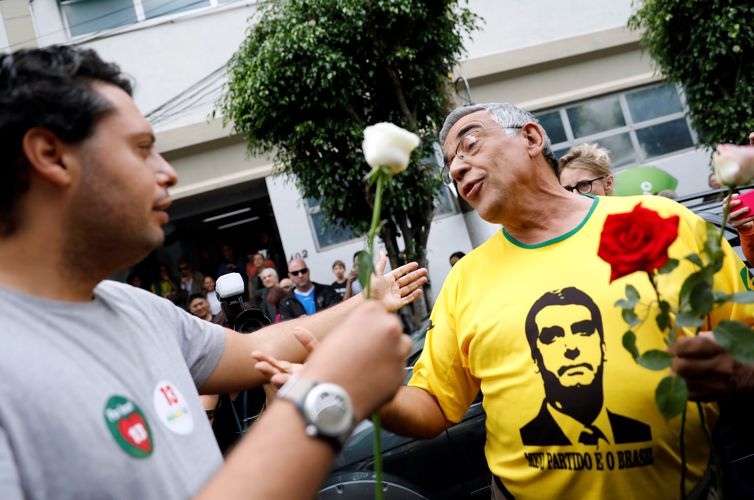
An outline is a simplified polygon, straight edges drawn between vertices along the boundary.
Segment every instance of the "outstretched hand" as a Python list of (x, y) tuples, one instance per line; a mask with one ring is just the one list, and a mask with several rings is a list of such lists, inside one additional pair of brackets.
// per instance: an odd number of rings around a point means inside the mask
[(387, 256), (381, 251), (375, 270), (375, 274), (372, 278), (372, 298), (379, 300), (388, 311), (393, 312), (411, 303), (422, 295), (422, 286), (427, 283), (427, 269), (419, 267), (418, 263), (412, 262), (399, 267), (383, 275), (387, 262)]
[[(278, 359), (266, 353), (259, 351), (255, 351), (251, 354), (257, 361), (255, 368), (259, 371), (267, 378), (267, 382), (273, 385), (278, 389), (287, 382), (290, 377), (300, 372), (303, 366), (301, 363), (292, 363), (288, 361)], [(303, 327), (295, 327), (293, 333), (296, 338), (309, 353), (313, 352), (319, 345), (319, 341), (315, 338), (313, 334)]]

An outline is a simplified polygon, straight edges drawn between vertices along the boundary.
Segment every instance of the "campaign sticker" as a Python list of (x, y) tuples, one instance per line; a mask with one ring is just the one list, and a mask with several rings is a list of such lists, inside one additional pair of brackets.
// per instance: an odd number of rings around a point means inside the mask
[(163, 424), (170, 430), (175, 433), (184, 435), (192, 432), (194, 427), (194, 422), (187, 401), (175, 385), (168, 381), (162, 380), (156, 386), (153, 395), (153, 402), (156, 413)]
[(153, 441), (149, 425), (143, 412), (134, 402), (123, 396), (115, 395), (108, 399), (104, 409), (104, 418), (110, 432), (121, 449), (131, 456), (138, 458), (148, 457), (153, 452)]

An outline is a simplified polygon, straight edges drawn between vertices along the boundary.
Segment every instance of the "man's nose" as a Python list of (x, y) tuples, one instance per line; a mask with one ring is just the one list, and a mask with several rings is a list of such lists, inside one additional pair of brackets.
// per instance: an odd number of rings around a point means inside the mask
[(449, 166), (449, 174), (452, 179), (457, 182), (461, 182), (465, 174), (470, 168), (470, 167), (467, 161), (463, 156), (459, 154), (454, 157)]
[(168, 188), (174, 186), (177, 182), (177, 173), (169, 162), (162, 157), (159, 153), (155, 153), (156, 157), (156, 177), (158, 185)]
[(568, 359), (570, 360), (574, 360), (579, 357), (580, 353), (580, 352), (578, 348), (570, 348), (565, 351), (565, 352), (564, 356)]

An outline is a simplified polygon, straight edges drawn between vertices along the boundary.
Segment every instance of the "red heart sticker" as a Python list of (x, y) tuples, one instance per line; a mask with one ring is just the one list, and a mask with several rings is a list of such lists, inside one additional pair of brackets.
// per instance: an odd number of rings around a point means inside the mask
[(145, 423), (141, 416), (137, 413), (133, 413), (119, 420), (118, 424), (118, 428), (122, 437), (132, 445), (141, 449), (146, 453), (151, 453), (151, 440), (146, 428)]

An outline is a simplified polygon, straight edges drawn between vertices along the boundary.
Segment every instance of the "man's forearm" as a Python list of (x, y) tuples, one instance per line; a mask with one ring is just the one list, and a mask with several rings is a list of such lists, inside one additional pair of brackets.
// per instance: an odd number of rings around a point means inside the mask
[(432, 438), (438, 435), (452, 425), (452, 422), (447, 421), (435, 398), (422, 389), (403, 385), (398, 391), (392, 400), (380, 409), (382, 424), (385, 428), (397, 434), (419, 438)]
[(263, 415), (232, 453), (223, 467), (200, 492), (197, 498), (256, 498), (260, 499), (289, 498), (312, 498), (328, 473), (335, 449), (323, 440), (309, 437), (305, 434), (303, 417), (290, 402), (276, 401)]

